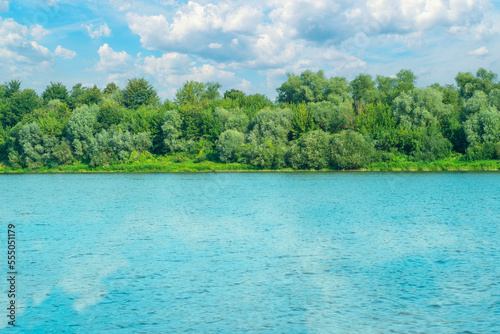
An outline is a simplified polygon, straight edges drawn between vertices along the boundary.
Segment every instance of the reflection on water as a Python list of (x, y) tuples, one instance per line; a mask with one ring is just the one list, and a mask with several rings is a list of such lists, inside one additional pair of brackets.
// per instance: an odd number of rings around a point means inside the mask
[[(396, 174), (346, 173), (224, 174), (105, 174), (77, 175), (0, 175), (1, 224), (14, 223), (18, 232), (19, 272), (17, 332), (87, 333), (91, 332), (164, 333), (174, 332), (225, 333), (250, 332), (343, 333), (500, 332), (500, 302), (500, 209), (499, 205), (500, 174), (488, 173)], [(6, 317), (0, 317), (0, 329), (7, 326)], [(7, 301), (1, 294), (2, 310)]]

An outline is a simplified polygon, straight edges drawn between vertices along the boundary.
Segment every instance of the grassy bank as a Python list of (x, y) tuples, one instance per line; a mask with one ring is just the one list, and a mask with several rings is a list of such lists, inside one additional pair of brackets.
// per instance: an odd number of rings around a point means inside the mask
[(488, 160), (468, 161), (464, 160), (462, 156), (457, 155), (457, 156), (431, 162), (419, 161), (418, 162), (401, 159), (396, 159), (392, 161), (372, 163), (366, 170), (371, 171), (500, 171), (500, 160)]
[[(107, 166), (91, 167), (87, 164), (79, 162), (72, 164), (58, 166), (53, 168), (45, 167), (33, 170), (28, 168), (20, 169), (13, 169), (0, 163), (0, 173), (4, 174), (27, 173), (77, 173), (100, 172), (241, 172), (245, 171), (262, 172), (291, 172), (295, 170), (289, 168), (276, 170), (263, 170), (251, 165), (236, 163), (218, 163), (210, 161), (206, 161), (198, 162), (194, 159), (183, 161), (176, 161), (170, 157), (156, 157), (141, 161), (130, 161), (119, 164), (114, 164)], [(379, 162), (373, 163), (366, 168), (360, 169), (359, 171), (427, 171), (500, 171), (500, 160), (465, 161), (461, 157), (457, 156), (441, 160), (429, 162), (415, 162), (402, 159), (385, 162)], [(324, 169), (320, 171), (334, 171), (329, 169)]]

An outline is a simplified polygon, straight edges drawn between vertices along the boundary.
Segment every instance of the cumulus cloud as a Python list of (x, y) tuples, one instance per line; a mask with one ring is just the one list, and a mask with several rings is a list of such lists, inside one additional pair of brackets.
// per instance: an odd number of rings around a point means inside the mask
[(180, 46), (184, 48), (193, 50), (197, 49), (200, 41), (216, 33), (227, 36), (226, 39), (232, 40), (236, 33), (248, 33), (252, 31), (258, 23), (263, 13), (258, 9), (248, 6), (243, 6), (239, 7), (226, 3), (218, 5), (211, 4), (203, 5), (191, 1), (175, 14), (170, 24), (164, 15), (144, 16), (131, 13), (127, 14), (127, 18), (130, 30), (140, 36), (143, 46), (150, 49), (168, 50)]
[[(192, 1), (180, 6), (171, 18), (164, 15), (140, 15), (136, 13), (127, 13), (127, 19), (130, 30), (139, 36), (143, 46), (151, 50), (174, 51), (191, 54), (217, 62), (225, 62), (226, 66), (255, 68), (262, 67), (280, 67), (300, 61), (308, 49), (317, 47), (320, 53), (322, 49), (334, 46), (343, 53), (349, 53), (350, 49), (363, 50), (381, 36), (391, 39), (395, 43), (402, 43), (410, 47), (421, 46), (426, 37), (426, 32), (440, 27), (447, 31), (458, 30), (467, 25), (477, 25), (483, 22), (484, 14), (489, 2), (485, 0), (472, 1), (468, 0), (455, 0), (451, 1), (437, 0), (357, 0), (350, 2), (333, 2), (329, 0), (303, 0), (297, 1), (275, 0), (271, 2), (258, 0), (250, 6), (236, 2), (203, 3)], [(219, 41), (213, 43), (214, 37)]]
[(76, 52), (68, 49), (66, 49), (58, 45), (54, 53), (55, 55), (67, 60), (72, 59), (77, 55)]
[(94, 28), (93, 24), (87, 25), (85, 26), (90, 37), (93, 39), (99, 38), (104, 36), (105, 37), (109, 37), (111, 33), (111, 30), (106, 23), (105, 23), (94, 29)]
[(47, 68), (50, 64), (53, 58), (52, 53), (45, 47), (37, 42), (40, 39), (48, 33), (48, 32), (39, 25), (35, 25), (28, 27), (20, 24), (9, 18), (4, 19), (0, 17), (0, 49), (2, 56), (2, 65), (17, 69), (16, 64), (21, 64), (31, 66), (38, 66), (42, 69)]
[(480, 48), (469, 52), (469, 55), (478, 56), (484, 56), (490, 53), (487, 47), (484, 46)]
[(126, 72), (130, 67), (129, 62), (133, 59), (127, 52), (123, 51), (119, 52), (115, 52), (108, 44), (104, 44), (99, 48), (98, 53), (100, 59), (95, 68), (97, 71), (110, 73), (108, 72)]
[(174, 53), (168, 53), (163, 55), (159, 58), (152, 56), (146, 57), (143, 62), (142, 69), (144, 72), (150, 75), (154, 75), (159, 73), (164, 74), (176, 74), (188, 71), (190, 67), (194, 66), (196, 63), (188, 56), (184, 54)]
[(370, 16), (375, 22), (382, 26), (382, 31), (405, 32), (418, 30), (423, 31), (438, 27), (445, 27), (455, 25), (461, 25), (471, 21), (479, 20), (483, 17), (486, 6), (487, 8), (490, 1), (484, 0), (479, 0), (475, 1), (467, 0), (455, 0), (451, 1), (433, 0), (401, 0), (397, 1), (385, 0), (366, 1), (366, 6), (369, 10)]

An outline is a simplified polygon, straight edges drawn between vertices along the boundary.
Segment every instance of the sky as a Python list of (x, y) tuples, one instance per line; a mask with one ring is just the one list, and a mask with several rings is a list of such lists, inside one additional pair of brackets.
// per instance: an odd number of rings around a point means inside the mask
[(222, 85), (221, 92), (236, 88), (248, 94), (261, 93), (272, 99), (276, 98), (276, 90), (287, 78), (287, 73), (299, 74), (308, 69), (314, 71), (323, 70), (327, 77), (342, 76), (352, 81), (358, 74), (393, 76), (402, 69), (411, 69), (418, 77), (418, 86), (423, 87), (434, 83), (453, 84), (458, 72), (475, 72), (481, 67), (500, 73), (500, 1), (480, 0), (371, 0), (367, 1), (301, 0), (294, 1), (272, 0), (237, 1), (113, 0), (0, 0), (0, 83), (16, 79), (22, 81), (22, 88), (33, 88), (40, 94), (50, 82), (62, 82), (69, 89), (78, 83), (101, 88), (114, 81), (122, 89), (129, 78), (144, 77), (153, 85), (163, 99), (172, 99), (186, 81), (218, 82)]

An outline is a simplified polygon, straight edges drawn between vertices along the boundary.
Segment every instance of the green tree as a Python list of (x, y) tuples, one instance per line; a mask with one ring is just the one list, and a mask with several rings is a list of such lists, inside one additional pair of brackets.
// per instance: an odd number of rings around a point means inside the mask
[(482, 91), (478, 90), (473, 93), (473, 94), (467, 101), (465, 104), (464, 109), (464, 113), (465, 117), (467, 117), (480, 111), (488, 108), (489, 104), (489, 102), (487, 94)]
[(123, 92), (123, 102), (126, 107), (135, 109), (141, 106), (147, 105), (151, 105), (159, 103), (159, 98), (155, 89), (144, 78), (134, 78), (128, 80), (125, 88)]
[(110, 163), (124, 161), (129, 158), (133, 151), (140, 152), (146, 151), (152, 144), (147, 133), (132, 134), (129, 132), (114, 128), (107, 130), (103, 129), (102, 131), (96, 134), (89, 147), (89, 154), (90, 166), (103, 166), (108, 167)]
[(45, 91), (43, 92), (42, 97), (45, 102), (49, 102), (49, 101), (57, 99), (61, 101), (62, 102), (68, 102), (69, 96), (67, 89), (61, 82), (56, 82), (58, 83), (51, 82), (47, 87)]
[(334, 135), (333, 135), (331, 143), (330, 160), (333, 167), (339, 170), (345, 170), (356, 169), (366, 167), (373, 161), (374, 153), (374, 146), (368, 141), (367, 141), (363, 135), (354, 131), (343, 131)]
[(352, 92), (352, 96), (355, 102), (367, 104), (376, 102), (378, 99), (378, 92), (375, 88), (375, 83), (370, 75), (366, 74), (359, 74), (352, 82), (351, 80), (350, 87)]
[(496, 82), (497, 78), (496, 74), (490, 71), (486, 71), (484, 68), (480, 68), (476, 73), (476, 76), (475, 76), (469, 72), (463, 73), (464, 72), (459, 72), (455, 79), (461, 96), (465, 99), (470, 99), (477, 90), (482, 91), (487, 94), (494, 88), (498, 88), (498, 84)]
[(120, 124), (124, 116), (124, 112), (119, 104), (112, 100), (102, 104), (99, 109), (97, 116), (97, 121), (102, 128), (108, 128), (112, 125), (116, 125)]
[(474, 114), (472, 114), (464, 124), (464, 128), (467, 139), (470, 145), (477, 145), (486, 142), (500, 142), (500, 112), (494, 107), (488, 107)]
[(164, 145), (167, 152), (172, 153), (177, 152), (186, 151), (187, 148), (185, 140), (181, 138), (182, 134), (181, 130), (182, 122), (180, 115), (177, 110), (170, 110), (166, 112), (164, 118), (163, 123), (161, 127), (164, 140)]
[(292, 128), (292, 135), (294, 139), (298, 138), (301, 134), (313, 130), (315, 127), (315, 125), (312, 111), (304, 104), (301, 104), (296, 106), (293, 111)]
[(109, 83), (108, 83), (105, 88), (104, 88), (102, 93), (104, 94), (108, 94), (109, 95), (113, 93), (118, 90), (119, 90), (119, 87), (113, 82)]
[(247, 114), (242, 109), (238, 108), (227, 110), (220, 107), (216, 107), (213, 113), (215, 119), (214, 126), (218, 128), (214, 130), (220, 135), (223, 131), (231, 129), (236, 130), (240, 132), (246, 132), (249, 124), (249, 120)]
[(398, 82), (397, 78), (388, 77), (377, 75), (376, 81), (378, 92), (381, 102), (390, 106), (397, 93), (395, 88)]
[(250, 142), (256, 142), (261, 143), (270, 140), (274, 143), (287, 143), (292, 127), (293, 111), (286, 109), (278, 109), (274, 110), (270, 109), (262, 109), (251, 122), (249, 128), (250, 130), (248, 138)]
[(220, 136), (217, 142), (216, 147), (219, 157), (222, 162), (237, 162), (241, 158), (243, 150), (243, 145), (245, 141), (245, 137), (244, 134), (236, 130), (225, 130)]
[(339, 104), (331, 102), (325, 101), (317, 103), (309, 103), (308, 108), (311, 112), (316, 125), (325, 132), (334, 133), (350, 128), (354, 125), (355, 117), (351, 102), (346, 102)]
[(431, 125), (438, 125), (442, 123), (447, 116), (451, 113), (452, 109), (449, 105), (445, 105), (442, 101), (442, 93), (437, 90), (428, 87), (423, 89), (415, 89), (408, 93), (402, 92), (394, 101), (392, 107), (393, 115), (397, 123), (404, 127), (411, 129), (419, 127), (425, 127)]
[(36, 169), (44, 166), (47, 162), (51, 162), (53, 160), (52, 151), (59, 141), (55, 137), (51, 137), (44, 135), (41, 129), (35, 122), (16, 127), (12, 132), (14, 145), (11, 148), (9, 155), (9, 162), (14, 168), (23, 167), (27, 167), (31, 169)]
[(358, 109), (355, 125), (356, 129), (363, 134), (371, 137), (375, 137), (378, 133), (393, 129), (396, 127), (396, 121), (393, 116), (390, 105), (377, 103), (378, 104), (369, 104)]
[(12, 80), (8, 82), (7, 82), (3, 85), (4, 91), (3, 89), (3, 93), (6, 98), (10, 98), (13, 94), (21, 92), (20, 91), (21, 81), (17, 80)]
[(97, 115), (99, 111), (99, 107), (96, 105), (89, 106), (85, 105), (74, 110), (69, 120), (66, 130), (68, 138), (72, 145), (75, 157), (81, 157), (88, 153), (88, 149), (94, 138), (94, 134), (96, 127), (97, 119)]
[(40, 104), (40, 100), (38, 96), (34, 90), (30, 89), (26, 89), (21, 92), (16, 92), (11, 95), (9, 101), (9, 107), (4, 110), (1, 121), (4, 124), (8, 126), (13, 126), (23, 119), (23, 117), (29, 114), (35, 110)]
[(302, 134), (299, 139), (294, 142), (288, 154), (289, 165), (295, 169), (320, 169), (327, 168), (329, 164), (329, 159), (331, 147), (330, 142), (331, 138), (330, 134), (321, 130), (315, 130)]

